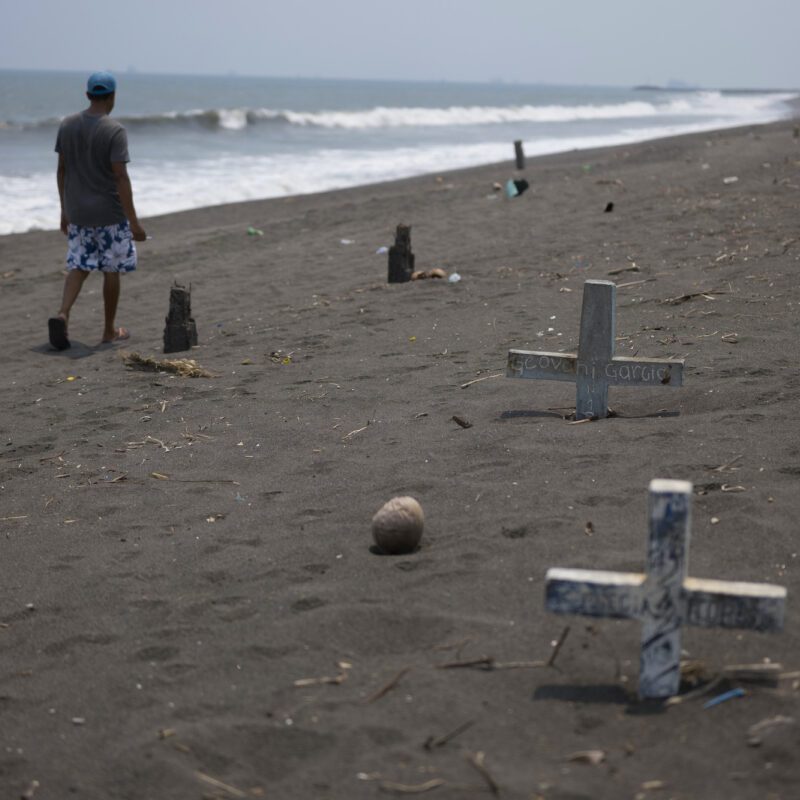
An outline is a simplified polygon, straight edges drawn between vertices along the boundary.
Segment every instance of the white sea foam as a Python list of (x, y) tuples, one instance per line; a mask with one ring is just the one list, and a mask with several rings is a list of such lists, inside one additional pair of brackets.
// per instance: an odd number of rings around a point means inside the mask
[(284, 110), (261, 109), (249, 112), (250, 120), (273, 120), (282, 119), (294, 125), (353, 130), (402, 127), (437, 127), (515, 123), (561, 123), (577, 121), (654, 118), (681, 116), (713, 116), (743, 118), (762, 117), (768, 109), (778, 110), (784, 102), (794, 96), (790, 94), (752, 95), (730, 95), (717, 92), (697, 92), (662, 103), (646, 101), (632, 101), (614, 104), (493, 106), (453, 106), (445, 108), (410, 107), (379, 107), (358, 111), (333, 111), (303, 112)]
[[(366, 150), (319, 149), (287, 157), (273, 155), (249, 156), (234, 154), (191, 161), (133, 162), (130, 166), (138, 213), (144, 217), (226, 203), (323, 191), (502, 161), (510, 159), (509, 143), (486, 142), (466, 145), (437, 145)], [(0, 234), (58, 228), (59, 208), (52, 172), (41, 172), (22, 177), (4, 178), (0, 198)], [(541, 138), (525, 141), (525, 151), (530, 156), (626, 143), (741, 124), (741, 118), (719, 117), (691, 123), (628, 127), (607, 135)]]
[[(779, 116), (787, 111), (784, 103), (797, 95), (786, 93), (751, 93), (733, 94), (716, 91), (663, 94), (663, 102), (637, 99), (619, 103), (524, 105), (497, 106), (485, 105), (434, 107), (417, 107), (377, 106), (364, 109), (307, 111), (267, 108), (198, 108), (182, 111), (168, 111), (156, 114), (120, 116), (121, 122), (131, 128), (146, 126), (169, 127), (192, 126), (233, 131), (239, 131), (253, 125), (274, 124), (354, 131), (413, 127), (437, 128), (525, 123), (563, 123), (587, 121), (606, 121), (651, 118), (655, 121), (677, 116), (718, 117), (745, 120)], [(26, 124), (22, 128), (53, 127), (58, 123), (57, 119), (44, 119)], [(0, 128), (11, 129), (21, 126), (4, 120)]]

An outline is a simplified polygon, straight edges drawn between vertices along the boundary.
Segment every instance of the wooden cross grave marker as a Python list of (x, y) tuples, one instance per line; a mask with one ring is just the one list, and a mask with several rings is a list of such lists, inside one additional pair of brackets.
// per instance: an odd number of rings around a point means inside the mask
[(615, 302), (616, 286), (613, 282), (601, 280), (587, 280), (584, 285), (578, 354), (516, 350), (509, 350), (506, 377), (569, 381), (576, 383), (576, 420), (608, 417), (608, 385), (633, 386), (682, 386), (684, 360), (629, 358), (615, 356)]
[(546, 609), (556, 613), (641, 620), (643, 624), (640, 660), (639, 695), (643, 698), (665, 698), (678, 693), (680, 681), (681, 625), (775, 631), (783, 627), (786, 589), (776, 585), (687, 578), (692, 488), (691, 482), (659, 479), (651, 481), (649, 489), (649, 537), (646, 574), (556, 568), (548, 570), (546, 577)]

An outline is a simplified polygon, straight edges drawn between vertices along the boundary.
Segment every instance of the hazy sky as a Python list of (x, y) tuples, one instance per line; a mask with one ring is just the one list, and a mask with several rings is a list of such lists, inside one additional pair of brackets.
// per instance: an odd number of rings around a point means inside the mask
[(173, 0), (135, 0), (122, 4), (97, 0), (1, 0), (0, 68), (56, 69), (90, 71), (97, 68), (150, 72), (407, 79), (479, 81), (498, 80), (529, 82), (624, 85), (665, 82), (674, 79), (710, 87), (800, 87), (800, 0), (473, 0)]

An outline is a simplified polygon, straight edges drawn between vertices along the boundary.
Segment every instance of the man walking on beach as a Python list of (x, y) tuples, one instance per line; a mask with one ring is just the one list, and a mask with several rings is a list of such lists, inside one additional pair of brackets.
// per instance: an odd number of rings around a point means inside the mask
[(146, 235), (137, 218), (126, 164), (129, 160), (126, 131), (122, 125), (109, 117), (115, 103), (116, 79), (108, 72), (96, 72), (89, 77), (87, 87), (88, 108), (63, 120), (58, 132), (55, 149), (58, 154), (57, 182), (61, 203), (61, 230), (68, 237), (67, 272), (60, 311), (49, 322), (49, 341), (55, 349), (62, 350), (70, 347), (67, 329), (70, 311), (89, 272), (100, 270), (104, 275), (103, 291), (105, 320), (102, 343), (127, 339), (130, 333), (124, 328), (116, 326), (115, 319), (120, 290), (120, 273), (136, 269), (137, 256), (134, 241), (145, 241)]

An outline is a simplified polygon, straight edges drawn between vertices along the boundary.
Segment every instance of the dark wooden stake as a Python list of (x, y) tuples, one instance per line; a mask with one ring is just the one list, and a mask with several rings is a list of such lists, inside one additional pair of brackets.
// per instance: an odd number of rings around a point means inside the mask
[(401, 224), (397, 226), (395, 244), (389, 249), (388, 262), (388, 283), (409, 282), (414, 269), (415, 257), (411, 250), (410, 233), (412, 227)]
[(516, 165), (516, 169), (521, 170), (525, 170), (525, 157), (523, 148), (523, 144), (521, 140), (517, 140), (514, 142)]
[(164, 332), (164, 353), (169, 353), (188, 350), (193, 346), (197, 345), (197, 334), (195, 322), (191, 315), (191, 290), (177, 284), (170, 289), (170, 304)]

